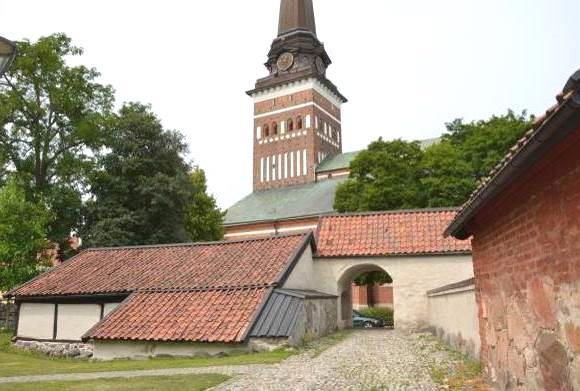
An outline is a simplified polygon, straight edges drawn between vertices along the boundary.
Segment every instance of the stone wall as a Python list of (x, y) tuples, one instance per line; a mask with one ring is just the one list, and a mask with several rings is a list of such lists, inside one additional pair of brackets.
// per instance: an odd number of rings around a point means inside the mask
[(2, 328), (14, 331), (16, 327), (16, 308), (15, 304), (11, 303), (4, 303), (0, 302), (0, 330)]
[(580, 128), (574, 137), (565, 141), (503, 193), (503, 197), (495, 201), (479, 213), (474, 225), (473, 253), (482, 346), (481, 356), (487, 376), (498, 389), (537, 390), (580, 390), (580, 155), (578, 151)]
[(480, 350), (480, 343), (478, 313), (475, 297), (475, 290), (474, 279), (470, 279), (464, 281), (449, 285), (427, 292), (429, 307), (429, 322), (431, 326), (431, 331), (449, 344), (457, 350), (469, 355), (473, 358), (479, 358)]
[(92, 344), (76, 343), (42, 342), (38, 341), (31, 341), (19, 340), (14, 343), (16, 347), (27, 350), (32, 350), (40, 352), (53, 357), (85, 358), (91, 358), (93, 355), (93, 348)]

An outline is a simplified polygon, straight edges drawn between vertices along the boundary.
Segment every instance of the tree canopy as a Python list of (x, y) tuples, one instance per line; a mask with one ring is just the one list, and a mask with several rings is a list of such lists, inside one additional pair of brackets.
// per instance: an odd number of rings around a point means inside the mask
[(41, 271), (48, 261), (45, 250), (47, 250), (49, 243), (46, 238), (49, 224), (54, 218), (41, 204), (27, 201), (24, 190), (17, 184), (16, 180), (12, 179), (0, 189), (0, 291), (5, 291), (32, 278)]
[(356, 211), (371, 211), (416, 208), (435, 207), (451, 207), (461, 205), (475, 189), (478, 181), (485, 177), (522, 135), (529, 126), (533, 118), (525, 112), (519, 114), (509, 111), (505, 115), (493, 117), (489, 119), (467, 123), (459, 119), (447, 124), (447, 131), (440, 141), (422, 150), (418, 142), (407, 142), (400, 140), (387, 142), (381, 139), (372, 143), (352, 161), (350, 178), (338, 187), (334, 206), (339, 212)]
[(111, 124), (111, 134), (106, 151), (98, 157), (99, 169), (93, 173), (90, 179), (92, 199), (86, 203), (85, 223), (82, 233), (84, 239), (90, 246), (113, 246), (176, 243), (192, 240), (221, 238), (221, 213), (215, 205), (215, 200), (206, 194), (205, 175), (199, 168), (190, 175), (191, 168), (184, 158), (187, 148), (180, 133), (173, 131), (165, 130), (149, 106), (138, 103), (130, 103), (123, 106)]
[(114, 100), (112, 87), (97, 83), (99, 74), (96, 70), (82, 66), (69, 66), (65, 59), (82, 55), (82, 49), (73, 45), (70, 38), (62, 34), (54, 34), (32, 43), (26, 40), (18, 43), (18, 56), (6, 76), (5, 83), (0, 84), (0, 183), (10, 174), (17, 175), (21, 184), (26, 188), (28, 196), (34, 201), (43, 200), (58, 218), (52, 222), (47, 234), (51, 240), (64, 243), (72, 228), (76, 227), (80, 219), (81, 196), (87, 173), (93, 163), (90, 152), (102, 147), (106, 134), (105, 128)]
[(113, 87), (99, 83), (100, 74), (96, 69), (77, 64), (84, 51), (63, 34), (54, 34), (34, 41), (24, 40), (17, 44), (18, 56), (0, 84), (0, 194), (0, 291), (33, 276), (41, 270), (46, 248), (57, 249), (62, 260), (71, 253), (69, 237), (71, 231), (81, 232), (85, 244), (103, 246), (147, 244), (219, 239), (222, 235), (221, 226), (222, 213), (207, 191), (205, 172), (186, 161), (187, 148), (181, 133), (164, 129), (150, 107), (139, 103), (126, 104), (116, 113), (114, 109), (115, 100)]

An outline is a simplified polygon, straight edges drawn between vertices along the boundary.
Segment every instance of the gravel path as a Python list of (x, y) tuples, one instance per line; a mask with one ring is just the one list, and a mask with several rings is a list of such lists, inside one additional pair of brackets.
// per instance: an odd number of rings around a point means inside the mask
[(214, 388), (215, 391), (232, 390), (304, 391), (375, 390), (410, 391), (437, 390), (428, 373), (428, 363), (432, 358), (424, 350), (424, 344), (417, 335), (409, 335), (401, 332), (388, 330), (357, 330), (345, 340), (328, 349), (316, 357), (309, 353), (293, 356), (281, 363), (259, 369), (233, 379)]
[(0, 384), (48, 381), (87, 380), (106, 378), (127, 378), (147, 376), (166, 376), (191, 374), (218, 373), (235, 376), (231, 380), (216, 387), (211, 391), (231, 390), (236, 391), (331, 391), (356, 390), (421, 391), (438, 389), (431, 380), (428, 370), (429, 363), (439, 359), (438, 354), (426, 348), (426, 342), (417, 335), (389, 330), (358, 330), (349, 335), (346, 339), (327, 349), (317, 356), (314, 350), (293, 356), (277, 365), (248, 365), (129, 371), (47, 375), (0, 378)]

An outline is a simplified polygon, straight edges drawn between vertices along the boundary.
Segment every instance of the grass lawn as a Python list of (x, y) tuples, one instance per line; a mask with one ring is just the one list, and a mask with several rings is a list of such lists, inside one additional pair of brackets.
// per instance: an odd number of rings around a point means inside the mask
[(278, 350), (271, 352), (232, 355), (224, 357), (208, 358), (160, 358), (141, 360), (118, 360), (102, 362), (96, 361), (73, 359), (51, 358), (39, 353), (23, 351), (12, 347), (10, 342), (11, 334), (4, 332), (0, 332), (0, 377), (27, 375), (36, 375), (91, 372), (137, 370), (173, 368), (182, 368), (227, 365), (258, 364), (267, 364), (278, 363), (296, 352), (285, 350)]
[(39, 390), (46, 391), (114, 391), (118, 390), (129, 391), (151, 391), (164, 390), (179, 391), (183, 390), (192, 391), (198, 391), (205, 390), (229, 379), (229, 376), (214, 374), (200, 374), (198, 375), (187, 375), (160, 377), (122, 378), (79, 381), (26, 383), (20, 384), (0, 384), (0, 391), (35, 391)]

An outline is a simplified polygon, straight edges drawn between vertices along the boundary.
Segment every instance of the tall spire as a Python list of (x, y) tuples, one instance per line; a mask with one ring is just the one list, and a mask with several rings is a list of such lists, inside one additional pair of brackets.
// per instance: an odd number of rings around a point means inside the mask
[(312, 0), (281, 0), (280, 11), (278, 37), (295, 31), (307, 31), (316, 35), (316, 29), (314, 12)]

